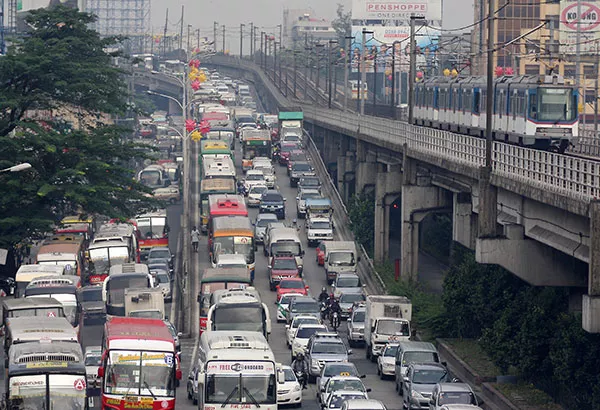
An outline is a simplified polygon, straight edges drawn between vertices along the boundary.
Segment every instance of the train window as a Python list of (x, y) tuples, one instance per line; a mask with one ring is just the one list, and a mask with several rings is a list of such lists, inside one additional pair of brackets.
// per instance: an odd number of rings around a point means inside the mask
[(481, 113), (485, 113), (486, 112), (487, 102), (486, 103), (487, 98), (487, 94), (485, 90), (481, 90), (480, 105), (480, 111)]
[(480, 112), (480, 92), (476, 91), (474, 92), (473, 105), (473, 113), (475, 114), (479, 114)]

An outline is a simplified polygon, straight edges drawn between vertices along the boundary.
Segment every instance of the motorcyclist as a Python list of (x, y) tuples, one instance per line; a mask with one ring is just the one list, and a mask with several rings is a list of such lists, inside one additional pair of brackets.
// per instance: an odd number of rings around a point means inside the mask
[(292, 369), (296, 375), (300, 374), (302, 376), (299, 381), (302, 385), (302, 388), (305, 389), (307, 388), (308, 374), (308, 364), (304, 357), (303, 353), (299, 352), (291, 365)]
[(339, 303), (335, 298), (334, 294), (332, 293), (331, 293), (328, 300), (328, 311), (330, 318), (334, 312), (336, 312), (341, 315), (341, 309)]
[(245, 195), (246, 193), (246, 189), (242, 181), (238, 181), (237, 183), (237, 187), (238, 195)]
[(318, 298), (319, 303), (323, 303), (327, 301), (329, 297), (329, 295), (327, 292), (326, 287), (322, 287), (322, 290)]

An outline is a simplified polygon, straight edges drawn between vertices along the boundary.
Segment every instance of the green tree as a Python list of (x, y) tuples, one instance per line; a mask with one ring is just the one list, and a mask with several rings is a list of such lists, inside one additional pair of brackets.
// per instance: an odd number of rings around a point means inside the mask
[(371, 255), (373, 255), (374, 245), (374, 231), (375, 203), (374, 196), (362, 193), (359, 195), (354, 195), (351, 199), (348, 208), (348, 214), (350, 221), (350, 228), (354, 234), (357, 241), (364, 246), (366, 251)]
[[(129, 218), (142, 209), (156, 206), (157, 202), (146, 197), (148, 190), (134, 181), (134, 172), (128, 165), (131, 160), (143, 156), (137, 145), (123, 137), (127, 130), (102, 123), (107, 113), (122, 113), (127, 107), (127, 93), (121, 72), (111, 65), (111, 55), (104, 51), (118, 39), (101, 37), (87, 27), (96, 17), (65, 7), (34, 10), (26, 19), (32, 30), (0, 60), (0, 167), (4, 168), (20, 162), (32, 163), (32, 170), (13, 174), (0, 174), (0, 247), (10, 247), (27, 237), (48, 232), (63, 215), (77, 212), (102, 214), (110, 217)], [(71, 130), (64, 122), (48, 119), (41, 121), (31, 120), (27, 112), (55, 110), (75, 112), (79, 119), (77, 130)]]
[(338, 40), (338, 45), (342, 48), (346, 48), (347, 41), (345, 37), (350, 36), (352, 27), (351, 15), (351, 11), (344, 12), (344, 5), (340, 3), (337, 4), (336, 17), (332, 22), (332, 26), (335, 30), (337, 34)]
[(89, 24), (96, 20), (95, 16), (62, 6), (32, 10), (25, 20), (31, 29), (27, 36), (10, 49), (5, 57), (0, 59), (0, 136), (5, 136), (16, 128), (28, 110), (38, 109), (43, 110), (58, 107), (65, 103), (71, 104), (84, 114), (118, 113), (126, 109), (127, 95), (126, 87), (122, 79), (122, 71), (111, 65), (111, 55), (104, 50), (113, 45), (120, 39), (113, 37), (102, 38), (97, 31), (89, 29)]

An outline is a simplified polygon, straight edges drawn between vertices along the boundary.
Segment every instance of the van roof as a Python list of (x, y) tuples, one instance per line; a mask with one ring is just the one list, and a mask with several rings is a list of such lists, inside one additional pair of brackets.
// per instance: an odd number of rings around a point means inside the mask
[(3, 311), (20, 310), (24, 310), (34, 308), (41, 308), (62, 307), (63, 306), (60, 302), (53, 298), (47, 297), (43, 297), (37, 298), (14, 298), (4, 299), (2, 304), (3, 306)]
[(411, 351), (432, 352), (437, 352), (436, 348), (433, 344), (428, 342), (412, 341), (401, 341), (397, 343), (399, 347), (399, 350), (406, 351)]
[(117, 265), (111, 267), (109, 271), (109, 277), (116, 274), (131, 273), (143, 273), (148, 274), (149, 270), (147, 265), (138, 263), (127, 263), (123, 264)]
[(45, 275), (49, 275), (53, 274), (58, 275), (62, 275), (64, 271), (64, 267), (57, 265), (49, 265), (32, 264), (28, 265), (21, 265), (18, 270), (16, 274), (17, 277), (23, 274), (28, 274), (39, 273), (40, 276)]
[(29, 316), (25, 317), (16, 317), (7, 319), (7, 325), (10, 331), (13, 344), (26, 341), (35, 341), (43, 339), (70, 341), (77, 342), (77, 333), (69, 321), (63, 317)]

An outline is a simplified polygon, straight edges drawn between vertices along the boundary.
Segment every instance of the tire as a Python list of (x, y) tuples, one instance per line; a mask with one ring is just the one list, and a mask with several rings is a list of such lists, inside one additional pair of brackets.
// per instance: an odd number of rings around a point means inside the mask
[(315, 383), (316, 379), (316, 377), (309, 374), (308, 377), (308, 383)]
[(189, 390), (188, 388), (187, 391), (187, 396), (188, 400), (192, 400), (192, 395)]
[(198, 403), (198, 402), (197, 398), (193, 398), (192, 403), (194, 404), (192, 405), (197, 405)]
[(296, 403), (294, 406), (297, 408), (301, 408), (302, 406), (302, 402), (298, 402), (300, 403)]
[(381, 379), (382, 374), (380, 370), (379, 366), (377, 366), (377, 371), (376, 369), (377, 375), (379, 375)]

